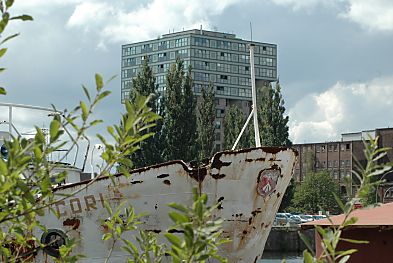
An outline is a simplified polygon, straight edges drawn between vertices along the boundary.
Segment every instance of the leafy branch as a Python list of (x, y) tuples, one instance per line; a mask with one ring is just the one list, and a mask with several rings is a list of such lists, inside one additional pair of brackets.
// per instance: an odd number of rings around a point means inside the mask
[[(360, 202), (364, 205), (370, 205), (370, 193), (374, 196), (374, 187), (380, 183), (384, 174), (392, 169), (392, 164), (382, 164), (378, 162), (385, 156), (390, 148), (378, 148), (378, 136), (375, 140), (369, 137), (369, 142), (364, 142), (365, 149), (364, 152), (367, 162), (366, 166), (364, 168), (358, 163), (356, 170), (352, 172), (360, 182), (359, 189), (354, 197), (344, 204), (339, 197), (335, 195), (336, 202), (340, 207), (343, 212), (344, 216), (343, 222), (336, 227), (328, 216), (331, 226), (324, 228), (320, 226), (316, 226), (316, 229), (321, 237), (321, 241), (322, 253), (316, 258), (306, 237), (302, 234), (299, 234), (309, 249), (303, 252), (304, 260), (305, 263), (320, 263), (324, 262), (333, 263), (337, 262), (344, 263), (348, 261), (351, 255), (357, 251), (356, 249), (352, 249), (341, 251), (337, 251), (339, 243), (344, 242), (355, 244), (367, 244), (369, 241), (348, 239), (341, 237), (343, 232), (349, 227), (355, 224), (358, 219), (351, 214), (355, 209), (355, 204)], [(352, 186), (351, 182), (353, 178), (347, 178), (347, 188)], [(350, 192), (348, 188), (347, 192)]]

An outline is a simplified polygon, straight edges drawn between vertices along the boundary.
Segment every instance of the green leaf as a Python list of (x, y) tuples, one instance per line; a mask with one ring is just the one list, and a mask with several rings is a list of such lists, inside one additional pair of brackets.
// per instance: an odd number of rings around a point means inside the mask
[(89, 102), (91, 102), (91, 98), (88, 90), (86, 86), (82, 85), (82, 88)]
[(23, 180), (18, 180), (17, 185), (23, 192), (25, 192), (29, 191), (29, 189), (25, 182), (21, 181)]
[(50, 177), (46, 177), (42, 180), (41, 185), (41, 187), (43, 192), (47, 192), (51, 187), (51, 182), (49, 178)]
[(346, 255), (346, 256), (340, 259), (339, 263), (345, 263), (346, 262), (350, 259), (350, 255)]
[[(299, 231), (298, 233), (301, 239), (309, 250), (309, 251), (313, 251), (313, 246), (312, 246), (310, 241), (308, 237)], [(309, 253), (311, 252), (306, 252)]]
[(6, 7), (7, 9), (11, 7), (13, 5), (14, 1), (15, 0), (6, 0)]
[(340, 238), (341, 241), (343, 241), (355, 244), (368, 244), (369, 242), (370, 241), (364, 240), (356, 240), (352, 239)]
[(343, 224), (344, 227), (347, 226), (355, 224), (358, 220), (358, 218), (356, 217), (351, 217), (350, 219), (346, 220)]
[(188, 213), (188, 209), (184, 206), (180, 204), (175, 203), (172, 203), (168, 204), (168, 206), (179, 211), (186, 213)]
[(334, 197), (341, 210), (343, 211), (345, 210), (345, 206), (340, 198), (338, 195), (336, 195), (338, 194), (333, 192)]
[(126, 239), (122, 239), (123, 242), (126, 243), (127, 246), (131, 248), (134, 253), (137, 253), (138, 251), (137, 247), (130, 241)]
[(190, 219), (186, 216), (173, 211), (172, 211), (168, 213), (169, 217), (174, 221), (172, 222), (179, 223), (188, 223)]
[(99, 74), (95, 74), (96, 88), (96, 89), (99, 93), (103, 87), (103, 80), (101, 75)]
[(165, 233), (164, 235), (170, 243), (176, 247), (181, 248), (181, 241), (179, 237), (171, 233)]
[(114, 79), (118, 76), (116, 75), (114, 75), (110, 78), (109, 79), (106, 83), (107, 84), (108, 84)]
[(82, 111), (82, 120), (85, 121), (87, 120), (88, 116), (88, 110), (86, 104), (82, 101), (80, 101), (80, 107)]
[[(0, 189), (0, 193), (7, 193), (11, 188), (12, 186), (13, 188), (13, 184), (8, 180), (4, 183), (4, 181)], [(8, 215), (8, 213), (5, 214)]]
[(3, 48), (1, 49), (0, 50), (0, 57), (1, 57), (6, 53), (7, 49), (8, 48)]
[(203, 254), (205, 255), (202, 255), (195, 260), (198, 261), (202, 261), (207, 259), (211, 256), (207, 254)]
[(36, 203), (36, 199), (34, 197), (31, 193), (32, 192), (27, 192), (26, 194), (25, 192), (25, 197), (31, 204), (35, 204)]
[(120, 236), (121, 236), (122, 230), (120, 226), (118, 224), (118, 227), (117, 225), (115, 230), (117, 235)]
[(0, 22), (0, 33), (2, 33), (7, 25), (8, 23), (9, 18), (9, 14), (10, 13), (6, 12), (4, 14), (3, 12), (2, 20)]
[(36, 127), (36, 132), (35, 139), (38, 144), (45, 144), (45, 137), (40, 128)]
[(6, 95), (6, 90), (2, 87), (0, 87), (0, 95)]
[(10, 40), (13, 38), (17, 37), (19, 34), (20, 33), (16, 33), (16, 34), (11, 35), (7, 37), (3, 40), (0, 42), (0, 46), (1, 45)]
[(24, 15), (13, 17), (9, 19), (12, 20), (16, 20), (29, 21), (33, 21), (33, 17), (29, 15), (24, 14)]
[(50, 142), (52, 143), (58, 138), (59, 134), (60, 122), (55, 119), (50, 123)]
[(103, 123), (103, 120), (95, 120), (91, 122), (90, 123), (89, 125), (91, 126), (94, 126), (98, 124)]
[(306, 250), (304, 250), (303, 253), (303, 258), (304, 258), (303, 262), (306, 263), (313, 263), (313, 256)]
[(336, 255), (337, 254), (341, 256), (351, 255), (352, 254), (358, 251), (357, 249), (348, 249), (350, 250), (340, 251), (336, 251)]
[(102, 240), (106, 241), (107, 240), (112, 238), (112, 234), (110, 233), (106, 233), (102, 236)]
[(198, 218), (202, 219), (203, 217), (203, 207), (202, 203), (198, 201), (199, 202), (196, 202), (195, 206), (196, 214), (198, 217)]
[(112, 209), (109, 203), (105, 200), (104, 205), (109, 215), (112, 215), (113, 213)]
[(5, 162), (1, 157), (0, 159), (0, 174), (2, 175), (6, 175), (8, 173), (7, 166)]
[(97, 101), (99, 101), (111, 94), (111, 91), (105, 91), (100, 94), (99, 95)]

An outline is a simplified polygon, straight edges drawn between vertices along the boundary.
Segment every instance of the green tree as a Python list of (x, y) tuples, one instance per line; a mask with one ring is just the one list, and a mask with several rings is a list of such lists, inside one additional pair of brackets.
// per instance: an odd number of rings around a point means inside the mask
[(185, 141), (185, 151), (183, 156), (186, 161), (189, 161), (197, 159), (197, 121), (196, 110), (197, 102), (193, 92), (193, 88), (192, 69), (190, 65), (187, 70), (187, 73), (184, 78), (183, 87), (183, 97), (181, 105), (182, 108), (181, 113), (182, 113), (180, 123), (182, 124), (183, 130), (182, 136)]
[(338, 211), (338, 206), (334, 195), (339, 196), (339, 186), (328, 171), (319, 171), (321, 172), (311, 173), (307, 174), (302, 184), (296, 187), (292, 204), (293, 210), (301, 212), (312, 213), (317, 213), (321, 210), (325, 211), (336, 212)]
[[(284, 211), (291, 210), (292, 199), (293, 199), (296, 188), (296, 183), (294, 179), (295, 178), (292, 178), (286, 190), (280, 206), (279, 211)], [(315, 153), (313, 152), (307, 152), (305, 155), (306, 161), (304, 167), (306, 176), (310, 174), (314, 173), (315, 161)]]
[[(143, 134), (154, 133), (151, 137), (141, 142), (139, 146), (139, 150), (132, 154), (131, 159), (134, 167), (138, 168), (163, 162), (162, 153), (163, 145), (161, 136), (162, 124), (163, 124), (162, 120), (158, 120), (155, 126), (143, 131)], [(133, 87), (130, 96), (131, 103), (135, 103), (136, 98), (140, 95), (145, 96), (152, 96), (148, 104), (154, 113), (162, 113), (162, 103), (159, 103), (158, 85), (155, 78), (152, 70), (148, 63), (149, 63), (148, 57), (145, 57), (141, 69), (133, 80)]]
[(214, 88), (211, 82), (207, 88), (203, 87), (201, 97), (202, 101), (198, 107), (198, 136), (198, 155), (199, 160), (210, 158), (213, 153), (214, 147), (215, 120), (215, 99)]
[[(233, 146), (241, 130), (245, 123), (244, 115), (240, 107), (235, 104), (232, 104), (227, 111), (224, 118), (224, 149), (231, 149)], [(237, 149), (245, 148), (249, 147), (246, 133), (243, 134), (236, 148)]]
[[(289, 138), (289, 129), (288, 125), (289, 117), (285, 115), (284, 99), (282, 97), (280, 85), (278, 81), (274, 87), (270, 83), (268, 86), (264, 86), (258, 89), (257, 94), (258, 120), (260, 137), (262, 146), (289, 146), (292, 144)], [(250, 125), (250, 135), (254, 146), (255, 144), (253, 125)]]
[(163, 137), (165, 141), (165, 145), (164, 156), (165, 160), (169, 160), (182, 159), (186, 161), (189, 161), (196, 158), (195, 148), (196, 146), (196, 117), (195, 110), (196, 102), (192, 90), (192, 85), (191, 68), (189, 67), (187, 74), (185, 74), (184, 63), (179, 57), (174, 64), (171, 66), (166, 76), (166, 88), (164, 102), (165, 113), (164, 118)]
[(290, 182), (285, 192), (281, 203), (279, 209), (280, 212), (286, 212), (290, 210), (291, 208), (291, 203), (295, 192), (296, 186), (296, 184), (294, 178), (291, 178)]

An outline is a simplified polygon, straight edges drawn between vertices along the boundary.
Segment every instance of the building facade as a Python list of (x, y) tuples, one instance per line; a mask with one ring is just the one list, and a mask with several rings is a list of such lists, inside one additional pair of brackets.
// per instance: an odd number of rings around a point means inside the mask
[[(352, 170), (357, 170), (357, 163), (364, 167), (367, 162), (364, 153), (364, 145), (363, 141), (367, 141), (370, 137), (374, 139), (378, 136), (378, 148), (386, 147), (393, 148), (393, 128), (384, 128), (353, 133), (346, 133), (341, 135), (341, 141), (337, 141), (320, 143), (315, 143), (295, 144), (293, 147), (299, 152), (298, 160), (295, 167), (294, 177), (296, 182), (301, 183), (305, 178), (310, 170), (314, 172), (325, 170), (329, 171), (335, 180), (339, 183), (341, 193), (346, 193), (345, 182), (345, 176), (352, 177), (352, 194), (356, 193), (357, 186), (356, 181), (352, 174)], [(379, 189), (380, 200), (382, 200), (385, 193), (393, 180), (393, 174), (389, 173), (383, 178), (387, 180), (386, 184), (382, 184)], [(393, 151), (389, 150), (386, 156), (378, 161), (381, 163), (388, 163), (393, 161)], [(385, 196), (390, 198), (390, 192)], [(392, 197), (393, 199), (393, 187), (392, 190)]]
[[(122, 104), (128, 98), (132, 87), (132, 80), (141, 68), (142, 61), (147, 57), (154, 73), (161, 93), (165, 92), (165, 82), (166, 72), (179, 56), (184, 62), (185, 66), (192, 65), (192, 77), (194, 81), (194, 94), (199, 97), (202, 88), (207, 86), (211, 82), (214, 87), (216, 99), (216, 133), (215, 138), (217, 150), (222, 149), (223, 135), (223, 119), (228, 108), (231, 104), (237, 104), (243, 111), (245, 115), (249, 115), (251, 102), (251, 88), (249, 46), (250, 41), (240, 39), (233, 34), (194, 29), (180, 32), (166, 34), (156, 39), (124, 45), (122, 47), (121, 82), (121, 98)], [(253, 42), (255, 46), (254, 51), (256, 86), (264, 85), (277, 79), (277, 46), (273, 44)]]

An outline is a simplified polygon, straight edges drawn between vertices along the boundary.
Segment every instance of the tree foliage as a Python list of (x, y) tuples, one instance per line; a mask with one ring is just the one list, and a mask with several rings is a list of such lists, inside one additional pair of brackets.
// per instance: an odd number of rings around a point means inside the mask
[[(239, 134), (245, 123), (244, 115), (240, 107), (236, 104), (232, 104), (227, 111), (224, 118), (224, 149), (231, 149), (233, 146)], [(242, 137), (236, 147), (236, 149), (240, 149), (249, 147), (248, 138), (247, 134), (243, 133)]]
[[(219, 204), (212, 206), (207, 205), (208, 198), (206, 193), (198, 194), (196, 187), (193, 190), (193, 206), (190, 208), (174, 203), (168, 205), (176, 211), (170, 211), (169, 215), (174, 224), (174, 226), (168, 230), (165, 236), (170, 244), (170, 248), (167, 252), (172, 258), (174, 263), (179, 263), (184, 262), (188, 263), (195, 262), (202, 262), (200, 263), (210, 262), (209, 258), (213, 258), (220, 262), (227, 262), (227, 260), (218, 254), (218, 246), (230, 241), (222, 236), (222, 232), (221, 225), (223, 221), (222, 219), (214, 218), (213, 213)], [(181, 234), (180, 236), (173, 234), (171, 230), (180, 230)]]
[[(357, 182), (360, 182), (361, 187), (357, 194), (361, 202), (366, 205), (370, 205), (374, 204), (378, 202), (376, 192), (380, 183), (382, 183), (381, 179), (387, 174), (392, 172), (392, 168), (393, 164), (389, 163), (381, 162), (381, 160), (387, 156), (387, 152), (392, 149), (388, 148), (378, 148), (378, 139), (380, 138), (373, 139), (370, 137), (368, 142), (364, 142), (364, 154), (367, 161), (365, 166), (360, 163), (356, 161), (355, 170), (352, 171), (353, 176), (349, 178), (347, 188), (354, 183), (352, 181), (354, 178)], [(347, 192), (350, 193), (351, 192), (348, 188)]]
[(198, 108), (198, 155), (199, 160), (205, 159), (211, 157), (213, 153), (214, 148), (215, 118), (215, 97), (214, 88), (211, 82), (207, 87), (202, 88), (201, 100), (202, 100)]
[(189, 67), (186, 75), (184, 68), (184, 63), (179, 57), (174, 64), (171, 66), (166, 76), (165, 107), (163, 134), (163, 138), (165, 141), (165, 147), (164, 156), (165, 160), (169, 160), (182, 159), (186, 161), (189, 161), (195, 158), (196, 154), (196, 117), (195, 110), (196, 101), (193, 95), (192, 86), (191, 68)]
[[(156, 122), (156, 126), (150, 128), (142, 132), (143, 134), (154, 133), (153, 135), (140, 143), (140, 149), (131, 155), (131, 158), (134, 168), (142, 167), (163, 162), (162, 153), (163, 146), (162, 133), (163, 121), (161, 119)], [(151, 96), (151, 99), (148, 104), (152, 111), (158, 114), (163, 112), (162, 105), (159, 101), (158, 84), (156, 84), (155, 78), (152, 70), (148, 63), (150, 62), (147, 57), (143, 61), (141, 69), (133, 80), (133, 87), (131, 91), (130, 98), (131, 103), (134, 103), (137, 97), (141, 95), (144, 96)]]
[[(257, 92), (258, 118), (259, 130), (262, 146), (288, 146), (292, 144), (289, 138), (289, 129), (288, 125), (289, 117), (285, 115), (284, 99), (282, 97), (280, 84), (277, 82), (274, 88), (271, 84), (259, 88)], [(255, 142), (253, 125), (250, 125), (251, 142)]]
[(309, 213), (317, 213), (321, 210), (323, 211), (338, 212), (338, 207), (334, 195), (339, 195), (339, 186), (328, 171), (319, 171), (321, 172), (311, 173), (307, 174), (304, 180), (301, 185), (297, 186), (295, 191), (293, 200), (292, 205), (294, 211)]
[(184, 138), (185, 146), (184, 144), (185, 149), (184, 160), (189, 161), (194, 160), (197, 156), (197, 130), (196, 101), (196, 97), (194, 96), (193, 89), (192, 69), (190, 65), (187, 70), (187, 74), (185, 75), (183, 87), (183, 95), (181, 117), (180, 123), (183, 131), (182, 136)]
[(295, 193), (296, 185), (294, 178), (291, 178), (290, 182), (285, 192), (281, 203), (279, 209), (280, 212), (287, 212), (291, 209), (291, 205), (294, 194)]
[[(44, 216), (44, 210), (49, 208), (53, 213), (58, 214), (52, 207), (56, 203), (64, 200), (77, 193), (75, 192), (65, 196), (56, 194), (53, 190), (54, 186), (52, 182), (59, 183), (64, 181), (67, 176), (67, 171), (54, 175), (54, 171), (61, 164), (49, 162), (49, 155), (66, 146), (67, 150), (60, 158), (60, 163), (68, 155), (81, 139), (90, 140), (86, 135), (86, 131), (99, 124), (101, 120), (91, 119), (91, 114), (102, 99), (109, 95), (109, 91), (105, 89), (105, 85), (101, 76), (97, 74), (95, 78), (96, 82), (96, 89), (94, 97), (90, 94), (89, 90), (85, 87), (86, 100), (81, 100), (78, 106), (70, 111), (63, 111), (64, 115), (54, 114), (50, 124), (49, 139), (47, 139), (40, 128), (36, 127), (36, 135), (32, 141), (19, 136), (4, 142), (8, 151), (7, 159), (0, 158), (0, 193), (0, 205), (1, 209), (0, 216), (0, 253), (7, 261), (11, 259), (18, 262), (26, 257), (26, 255), (34, 254), (37, 248), (48, 246), (50, 244), (41, 244), (41, 241), (34, 237), (34, 229), (39, 228), (46, 232), (46, 227), (40, 223), (39, 216)], [(85, 189), (102, 176), (111, 176), (110, 172), (116, 165), (129, 166), (128, 156), (134, 152), (141, 141), (148, 138), (150, 134), (141, 135), (141, 132), (153, 126), (158, 117), (147, 105), (149, 100), (145, 97), (138, 97), (133, 105), (126, 101), (126, 112), (122, 117), (120, 124), (108, 127), (107, 129), (114, 143), (108, 143), (103, 135), (97, 135), (99, 140), (105, 145), (105, 149), (101, 157), (104, 161), (100, 170), (100, 174), (88, 184), (84, 185), (81, 190)], [(75, 240), (69, 239), (59, 253), (65, 253), (62, 257), (68, 258), (67, 251), (71, 251), (76, 244)], [(127, 176), (127, 169), (120, 169)], [(72, 261), (76, 259), (75, 255), (68, 259)]]

